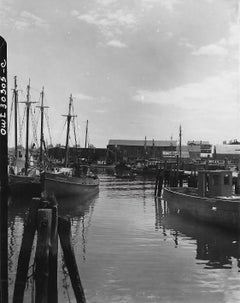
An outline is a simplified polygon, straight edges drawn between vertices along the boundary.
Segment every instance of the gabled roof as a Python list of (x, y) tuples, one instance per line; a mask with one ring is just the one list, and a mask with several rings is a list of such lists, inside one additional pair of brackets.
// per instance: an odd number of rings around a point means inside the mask
[(190, 140), (192, 141), (188, 141), (187, 144), (188, 145), (212, 145), (208, 142), (210, 141), (205, 141), (199, 140), (201, 141)]
[(110, 139), (108, 145), (115, 146), (144, 146), (146, 143), (146, 146), (164, 147), (175, 146), (177, 145), (177, 141), (175, 140), (145, 140), (120, 140)]

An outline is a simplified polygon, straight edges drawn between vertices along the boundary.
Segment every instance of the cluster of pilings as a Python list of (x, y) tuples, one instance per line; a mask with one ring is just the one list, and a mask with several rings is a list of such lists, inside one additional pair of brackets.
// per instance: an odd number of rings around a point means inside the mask
[(197, 176), (196, 171), (192, 171), (190, 175), (185, 174), (183, 170), (179, 170), (174, 168), (175, 169), (159, 169), (156, 177), (154, 195), (158, 197), (161, 197), (162, 188), (165, 187), (182, 187), (184, 182), (187, 182), (187, 186), (190, 187), (197, 187)]
[(59, 236), (66, 266), (68, 270), (73, 289), (77, 303), (85, 303), (86, 301), (78, 270), (73, 248), (71, 241), (72, 237), (71, 232), (71, 223), (69, 217), (65, 218), (58, 216), (57, 200), (53, 197), (47, 199), (41, 198), (33, 198), (31, 202), (25, 223), (21, 247), (19, 255), (13, 298), (13, 303), (24, 303), (24, 293), (28, 277), (29, 264), (35, 235), (37, 232), (37, 241), (34, 261), (35, 299), (34, 303), (58, 303), (58, 287), (57, 283), (58, 253), (58, 236)]

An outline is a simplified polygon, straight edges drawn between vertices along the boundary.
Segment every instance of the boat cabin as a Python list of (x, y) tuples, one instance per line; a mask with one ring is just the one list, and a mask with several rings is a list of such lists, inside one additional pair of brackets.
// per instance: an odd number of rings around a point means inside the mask
[(232, 196), (232, 171), (228, 170), (199, 170), (198, 173), (198, 188), (200, 196), (204, 197), (225, 196)]

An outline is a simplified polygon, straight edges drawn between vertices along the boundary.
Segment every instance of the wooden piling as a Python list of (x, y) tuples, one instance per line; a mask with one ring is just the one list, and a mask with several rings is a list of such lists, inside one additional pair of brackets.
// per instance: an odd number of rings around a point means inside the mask
[(156, 176), (155, 185), (154, 196), (158, 195), (157, 194), (158, 185), (159, 181), (158, 182), (160, 171), (159, 169)]
[(35, 232), (37, 228), (37, 211), (39, 207), (40, 203), (40, 198), (33, 198), (31, 202), (27, 219), (24, 228), (23, 238), (18, 260), (17, 271), (14, 290), (13, 299), (13, 303), (22, 303), (24, 298), (24, 292), (26, 284), (28, 273), (29, 264), (34, 237)]
[(35, 303), (48, 303), (48, 286), (49, 264), (49, 257), (50, 243), (51, 231), (52, 209), (38, 209), (38, 236), (36, 252), (35, 258), (36, 266), (36, 279), (35, 277), (36, 284)]
[(58, 258), (58, 212), (57, 203), (55, 197), (53, 197), (50, 201), (52, 205), (51, 204), (52, 212), (52, 216), (51, 237), (51, 244), (49, 254), (49, 270), (48, 289), (48, 302), (55, 303), (59, 302), (58, 301), (58, 295), (57, 280)]
[(159, 174), (158, 183), (158, 187), (157, 196), (160, 197), (161, 195), (163, 183), (163, 173), (162, 170)]
[(71, 241), (72, 236), (71, 233), (71, 225), (70, 220), (69, 218), (65, 219), (66, 218), (59, 217), (58, 220), (58, 231), (60, 239), (60, 241), (63, 251), (65, 262), (68, 270), (72, 285), (75, 295), (77, 303), (86, 303), (86, 301), (84, 291), (81, 282), (74, 253), (73, 247)]

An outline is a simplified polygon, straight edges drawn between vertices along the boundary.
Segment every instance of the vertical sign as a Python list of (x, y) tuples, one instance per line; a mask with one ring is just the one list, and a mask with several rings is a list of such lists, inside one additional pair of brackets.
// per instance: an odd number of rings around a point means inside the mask
[(8, 147), (7, 124), (7, 45), (4, 39), (0, 35), (0, 257), (1, 255), (0, 262), (0, 302), (3, 303), (8, 302), (8, 246), (7, 221), (8, 207), (7, 209), (8, 201)]

